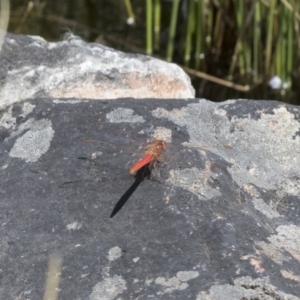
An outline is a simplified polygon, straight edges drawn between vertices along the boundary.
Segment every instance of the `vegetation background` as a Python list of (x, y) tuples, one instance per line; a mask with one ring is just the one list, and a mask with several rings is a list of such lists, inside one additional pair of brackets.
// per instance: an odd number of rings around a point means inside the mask
[(300, 104), (299, 62), (300, 58), (300, 35), (299, 31), (300, 15), (300, 0), (294, 0), (129, 0), (10, 0), (10, 17), (8, 31), (19, 34), (38, 35), (50, 41), (56, 41), (70, 38), (71, 35), (75, 35), (89, 42), (98, 42), (122, 51), (152, 55), (181, 65), (190, 76), (196, 91), (196, 96), (215, 101), (237, 98), (278, 100), (294, 104)]

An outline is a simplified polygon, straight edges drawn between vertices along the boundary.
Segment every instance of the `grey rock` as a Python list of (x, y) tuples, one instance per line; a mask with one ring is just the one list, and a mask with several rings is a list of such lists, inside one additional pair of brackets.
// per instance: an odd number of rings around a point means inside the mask
[(98, 44), (89, 44), (77, 39), (71, 39), (56, 43), (47, 41), (38, 37), (7, 34), (0, 56), (0, 107), (27, 99), (31, 97), (47, 98), (67, 98), (112, 99), (122, 97), (147, 98), (194, 98), (194, 90), (186, 73), (177, 65), (164, 62), (160, 60), (141, 55), (126, 54)]
[[(37, 98), (15, 103), (0, 111), (0, 299), (42, 299), (50, 255), (55, 254), (62, 258), (60, 273), (59, 299), (196, 299), (271, 300), (300, 299), (300, 199), (299, 195), (300, 171), (300, 108), (273, 101), (258, 101), (232, 100), (221, 103), (213, 103), (206, 100), (122, 99), (108, 101)], [(139, 172), (135, 180), (129, 174), (129, 167), (143, 155), (143, 147), (154, 138), (163, 139), (168, 143), (168, 148), (148, 179), (141, 180), (148, 171)], [(113, 208), (122, 202), (115, 217), (110, 218)]]

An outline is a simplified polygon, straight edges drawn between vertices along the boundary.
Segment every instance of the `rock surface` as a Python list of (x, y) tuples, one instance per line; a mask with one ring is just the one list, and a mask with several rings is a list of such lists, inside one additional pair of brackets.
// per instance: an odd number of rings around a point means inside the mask
[(69, 98), (110, 99), (122, 97), (147, 98), (194, 98), (194, 90), (191, 85), (189, 78), (180, 67), (174, 64), (170, 64), (157, 59), (141, 55), (126, 54), (98, 44), (89, 44), (77, 39), (70, 39), (66, 41), (55, 43), (46, 42), (43, 38), (37, 37), (7, 34), (0, 56), (0, 107), (5, 105), (14, 103), (32, 97), (46, 98), (48, 97)]
[[(42, 299), (49, 255), (56, 254), (62, 257), (59, 299), (161, 299), (230, 300), (253, 299), (266, 300), (300, 299), (300, 196), (300, 155), (300, 111), (298, 107), (267, 101), (231, 101), (217, 103), (196, 99), (185, 100), (121, 99), (110, 101), (51, 99), (35, 99), (13, 104), (0, 112), (0, 299)], [(164, 163), (157, 164), (149, 179), (134, 182), (128, 172), (130, 165), (143, 155), (142, 145), (154, 138), (166, 139), (169, 146), (162, 159)], [(119, 199), (124, 205), (112, 219), (110, 215)]]

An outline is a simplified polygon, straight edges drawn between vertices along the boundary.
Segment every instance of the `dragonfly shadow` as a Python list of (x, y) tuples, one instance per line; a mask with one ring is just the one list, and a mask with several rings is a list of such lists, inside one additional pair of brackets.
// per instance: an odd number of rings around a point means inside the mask
[(129, 188), (121, 197), (116, 204), (110, 216), (110, 218), (113, 218), (122, 208), (129, 199), (134, 192), (145, 178), (150, 178), (151, 172), (150, 167), (149, 169), (149, 164), (147, 164), (139, 170), (137, 172), (135, 176), (135, 180), (134, 182)]

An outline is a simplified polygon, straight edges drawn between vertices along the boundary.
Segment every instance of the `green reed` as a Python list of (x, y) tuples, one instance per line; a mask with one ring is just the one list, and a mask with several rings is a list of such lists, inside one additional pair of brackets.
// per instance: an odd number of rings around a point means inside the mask
[(123, 0), (125, 1), (126, 11), (127, 9), (128, 18), (127, 23), (130, 25), (134, 25), (135, 23), (135, 18), (132, 7), (131, 2), (130, 0)]
[(153, 28), (153, 14), (152, 9), (153, 11), (153, 5), (152, 0), (146, 0), (146, 54), (151, 55), (152, 55), (153, 51)]
[[(172, 61), (175, 44), (181, 43), (178, 48), (181, 52), (184, 65), (203, 72), (207, 70), (207, 64), (211, 62), (205, 59), (209, 57), (214, 59), (215, 66), (211, 74), (215, 74), (219, 65), (224, 77), (235, 82), (254, 86), (266, 82), (276, 74), (282, 81), (281, 90), (291, 90), (292, 82), (292, 71), (300, 71), (295, 64), (295, 58), (300, 56), (300, 4), (298, 0), (254, 0), (250, 1), (230, 0), (187, 0), (183, 1), (173, 0), (169, 11), (160, 11), (160, 0), (155, 0), (155, 6), (159, 5), (159, 13), (154, 14), (155, 22), (155, 48), (158, 49), (159, 37), (158, 22), (157, 18), (170, 16), (169, 37), (167, 46), (166, 61)], [(177, 26), (179, 11), (186, 8), (185, 19), (180, 21), (180, 27)], [(147, 29), (149, 22), (148, 14), (153, 15), (153, 11), (147, 0)], [(152, 31), (147, 30), (147, 54), (152, 35)], [(227, 65), (228, 72), (224, 74), (224, 65)]]
[(253, 47), (253, 78), (254, 82), (256, 82), (261, 71), (262, 58), (261, 51), (261, 42), (260, 44), (261, 38), (261, 3), (258, 1), (256, 1), (255, 6), (254, 16), (253, 25), (253, 35), (252, 39)]
[(9, 0), (0, 0), (0, 51), (1, 51), (7, 28), (8, 27), (10, 11), (10, 4)]
[(154, 0), (154, 46), (155, 50), (159, 50), (160, 48), (160, 39), (161, 21), (161, 5), (160, 0)]
[(202, 34), (205, 32), (205, 27), (204, 29), (205, 23), (204, 5), (204, 1), (198, 0), (195, 4), (196, 8), (195, 9), (196, 13), (195, 20), (195, 69), (199, 70), (200, 64), (200, 59), (204, 58), (204, 43), (203, 45), (204, 38)]
[(268, 12), (268, 16), (267, 18), (268, 22), (267, 35), (267, 40), (266, 47), (265, 52), (266, 50), (265, 65), (265, 73), (269, 73), (270, 69), (272, 51), (273, 35), (273, 31), (274, 21), (276, 20), (274, 15), (275, 9), (276, 0), (270, 0), (270, 9), (266, 10)]
[(167, 48), (166, 60), (170, 62), (171, 61), (172, 61), (174, 49), (175, 38), (177, 22), (178, 13), (179, 5), (180, 0), (173, 0), (171, 13), (171, 17), (169, 31), (169, 37), (168, 41)]
[(190, 58), (191, 60), (192, 43), (192, 39), (194, 34), (195, 26), (195, 1), (193, 0), (189, 0), (189, 10), (188, 12), (189, 14), (187, 22), (187, 26), (185, 43), (185, 47), (184, 62), (185, 66), (189, 66)]

